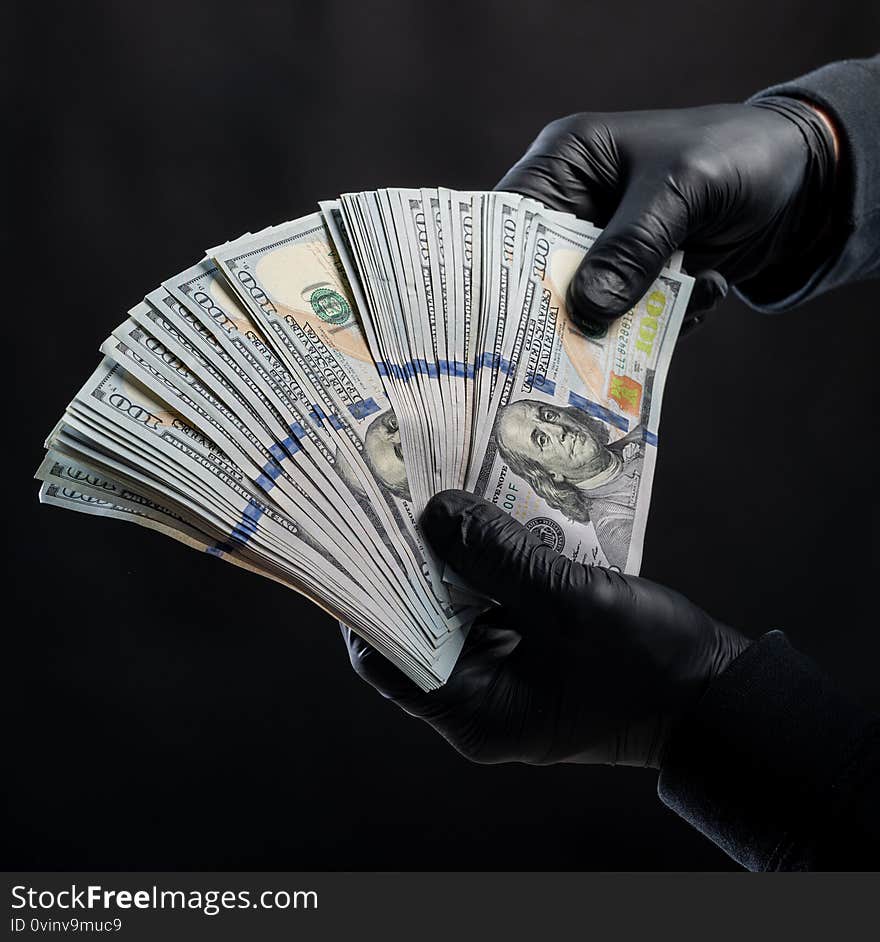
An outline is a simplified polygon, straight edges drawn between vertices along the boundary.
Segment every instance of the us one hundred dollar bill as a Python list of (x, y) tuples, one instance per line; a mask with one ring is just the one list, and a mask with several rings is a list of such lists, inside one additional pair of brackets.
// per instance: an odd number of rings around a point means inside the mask
[(663, 273), (636, 306), (600, 334), (587, 335), (573, 324), (565, 303), (567, 285), (599, 231), (587, 226), (572, 227), (536, 218), (526, 249), (525, 274), (516, 302), (508, 367), (485, 420), (486, 441), (474, 466), (473, 491), (507, 510), (554, 549), (581, 563), (599, 564), (635, 574), (639, 570), (656, 455), (663, 384), (690, 293), (689, 279), (673, 272)]
[(470, 625), (491, 603), (468, 590), (466, 574), (445, 570), (421, 535), (420, 515), (431, 495), (447, 488), (467, 488), (507, 511), (552, 548), (580, 562), (639, 571), (656, 455), (663, 383), (692, 284), (675, 257), (638, 305), (599, 336), (578, 330), (565, 308), (566, 285), (600, 230), (516, 195), (423, 188), (364, 191), (320, 204), (320, 212), (226, 242), (147, 293), (100, 345), (101, 360), (46, 439), (47, 453), (37, 472), (41, 501), (98, 517), (132, 522), (299, 592), (359, 633), (426, 691), (443, 684), (455, 664)]

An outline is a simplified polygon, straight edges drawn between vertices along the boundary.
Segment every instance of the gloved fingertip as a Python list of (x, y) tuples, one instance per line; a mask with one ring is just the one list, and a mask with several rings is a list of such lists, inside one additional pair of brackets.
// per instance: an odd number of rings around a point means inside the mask
[(451, 489), (436, 494), (429, 500), (421, 517), (421, 524), (424, 535), (438, 556), (445, 559), (458, 547), (462, 546), (462, 514), (480, 500), (476, 496), (462, 490)]
[(372, 647), (349, 627), (340, 622), (340, 627), (345, 644), (353, 667), (357, 668), (359, 663), (369, 652), (373, 652)]
[(728, 292), (728, 284), (725, 278), (716, 271), (712, 270), (708, 270), (698, 273), (695, 277), (695, 282), (684, 318), (680, 332), (680, 338), (688, 337), (698, 328), (704, 325), (708, 316), (724, 299)]
[(549, 209), (563, 211), (572, 211), (572, 201), (570, 195), (561, 185), (557, 174), (540, 160), (536, 161), (525, 159), (515, 164), (498, 182), (493, 188), (495, 192), (516, 194), (526, 198), (538, 201)]
[(419, 690), (413, 682), (375, 648), (355, 633), (349, 630), (348, 647), (350, 661), (356, 675), (375, 689), (385, 698), (395, 701), (399, 701), (419, 695)]
[(609, 324), (596, 321), (588, 318), (579, 317), (575, 319), (575, 324), (579, 331), (589, 339), (598, 340), (602, 339), (607, 333)]
[(628, 286), (617, 272), (604, 264), (591, 261), (588, 256), (574, 275), (567, 290), (566, 301), (569, 313), (574, 325), (588, 337), (597, 339), (606, 335), (609, 324), (632, 307), (628, 294)]
[(695, 280), (688, 306), (688, 315), (710, 311), (725, 299), (729, 290), (729, 286), (725, 277), (719, 272), (713, 269), (708, 269), (699, 272), (694, 276)]
[(494, 192), (511, 194), (538, 201), (547, 205), (544, 201), (547, 197), (546, 189), (536, 185), (529, 178), (521, 176), (508, 174), (497, 183), (493, 189)]

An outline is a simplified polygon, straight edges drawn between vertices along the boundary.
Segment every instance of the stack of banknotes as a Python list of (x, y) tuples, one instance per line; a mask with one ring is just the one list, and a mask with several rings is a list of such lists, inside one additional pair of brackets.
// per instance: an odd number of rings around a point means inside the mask
[(675, 257), (640, 302), (608, 329), (578, 330), (566, 311), (566, 286), (600, 230), (511, 193), (458, 192), (441, 188), (364, 191), (320, 204), (320, 212), (227, 242), (147, 295), (100, 347), (103, 358), (46, 440), (47, 454), (37, 473), (41, 502), (136, 523), (291, 587), (357, 631), (426, 691), (443, 684), (455, 664), (469, 626), (489, 603), (467, 591), (467, 573), (444, 569), (421, 537), (419, 516), (433, 493), (461, 487), (496, 503), (554, 549), (575, 560), (638, 572), (651, 490), (663, 382), (692, 285)]

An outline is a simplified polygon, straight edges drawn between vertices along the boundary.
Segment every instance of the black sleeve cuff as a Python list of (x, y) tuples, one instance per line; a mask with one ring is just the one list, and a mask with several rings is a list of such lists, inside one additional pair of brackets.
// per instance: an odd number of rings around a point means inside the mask
[(839, 285), (880, 275), (880, 54), (869, 59), (844, 61), (831, 64), (793, 81), (767, 89), (752, 97), (751, 102), (773, 96), (797, 98), (813, 103), (828, 113), (838, 130), (841, 146), (835, 228), (825, 256), (806, 258), (762, 274), (734, 288), (740, 297), (754, 308), (770, 313), (785, 310)]
[(658, 792), (664, 803), (711, 839), (742, 865), (752, 870), (792, 870), (822, 868), (860, 869), (870, 852), (877, 855), (877, 796), (870, 797), (880, 781), (880, 723), (848, 702), (810, 660), (791, 647), (782, 632), (772, 631), (750, 646), (712, 684), (698, 705), (672, 737), (660, 772)]

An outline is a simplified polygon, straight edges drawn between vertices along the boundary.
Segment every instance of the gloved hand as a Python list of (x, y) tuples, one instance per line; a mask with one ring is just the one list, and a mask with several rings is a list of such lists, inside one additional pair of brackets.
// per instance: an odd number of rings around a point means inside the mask
[(550, 123), (496, 187), (535, 198), (551, 208), (570, 212), (605, 228), (570, 283), (568, 302), (570, 311), (587, 334), (603, 333), (608, 322), (625, 313), (643, 296), (675, 249), (683, 248), (687, 270), (697, 278), (689, 308), (689, 318), (716, 305), (727, 293), (728, 283), (739, 284), (762, 271), (818, 251), (829, 235), (837, 142), (830, 119), (814, 107), (796, 99), (772, 96), (749, 104), (719, 105), (679, 110), (573, 115)]
[(423, 532), (441, 559), (450, 561), (474, 589), (501, 603), (491, 616), (472, 628), (464, 650), (446, 685), (427, 695), (359, 637), (343, 626), (351, 662), (359, 675), (412, 716), (424, 719), (469, 759), (483, 763), (518, 761), (536, 765), (563, 762), (620, 764), (659, 767), (667, 736), (684, 710), (695, 703), (710, 682), (750, 643), (744, 636), (718, 622), (677, 593), (649, 581), (597, 567), (586, 567), (558, 554), (496, 506), (463, 491), (446, 491), (431, 499), (422, 518)]

